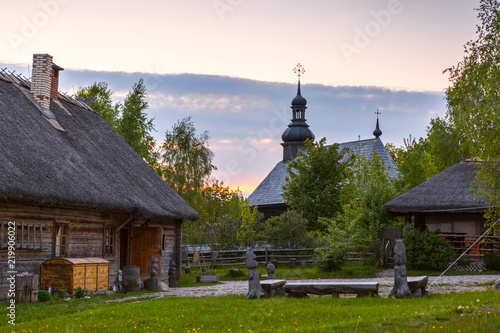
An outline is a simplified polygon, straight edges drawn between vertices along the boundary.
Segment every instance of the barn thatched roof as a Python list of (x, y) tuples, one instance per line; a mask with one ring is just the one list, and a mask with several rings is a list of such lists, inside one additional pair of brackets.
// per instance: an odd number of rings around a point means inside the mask
[[(287, 169), (287, 163), (280, 161), (254, 191), (248, 198), (250, 204), (257, 206), (284, 204), (283, 193), (284, 193), (283, 186), (285, 185), (288, 174)], [(391, 176), (396, 176), (398, 172), (398, 168), (385, 148), (380, 138), (375, 138), (371, 139), (361, 140), (339, 143), (339, 150), (348, 149), (349, 153), (343, 158), (342, 162), (345, 162), (350, 154), (355, 154), (359, 156), (363, 156), (371, 160), (376, 152), (381, 157)]]
[(29, 92), (29, 82), (4, 73), (0, 77), (0, 201), (52, 206), (78, 208), (131, 214), (148, 218), (169, 219), (199, 219), (198, 214), (171, 188), (154, 171), (124, 140), (107, 122), (85, 103), (59, 94), (59, 101), (51, 101), (50, 110), (55, 117), (55, 121), (44, 116)]
[(485, 199), (481, 197), (476, 198), (472, 186), (475, 175), (480, 166), (473, 162), (465, 161), (454, 165), (445, 170), (387, 203), (385, 207), (388, 211), (396, 213), (437, 212), (461, 212), (465, 213), (484, 212), (488, 205)]

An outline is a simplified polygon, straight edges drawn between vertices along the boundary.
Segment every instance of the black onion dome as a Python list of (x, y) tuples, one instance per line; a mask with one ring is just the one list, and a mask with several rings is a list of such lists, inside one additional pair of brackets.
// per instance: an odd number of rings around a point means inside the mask
[(382, 134), (382, 132), (379, 127), (379, 121), (377, 117), (376, 128), (373, 132), (373, 135), (377, 138), (381, 136)]
[(282, 135), (283, 142), (302, 142), (309, 139), (314, 141), (315, 137), (314, 133), (310, 130), (308, 125), (304, 121), (296, 122), (292, 122)]
[(307, 102), (307, 101), (304, 97), (299, 94), (292, 100), (292, 106), (306, 106)]

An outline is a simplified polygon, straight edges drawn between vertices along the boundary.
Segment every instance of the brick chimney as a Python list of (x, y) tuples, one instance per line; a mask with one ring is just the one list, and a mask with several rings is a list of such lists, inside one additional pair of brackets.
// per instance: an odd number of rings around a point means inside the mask
[(40, 105), (43, 109), (50, 110), (50, 99), (58, 100), (57, 99), (59, 72), (64, 69), (56, 65), (52, 61), (53, 57), (48, 54), (33, 54), (33, 60), (31, 86), (30, 90), (34, 98)]

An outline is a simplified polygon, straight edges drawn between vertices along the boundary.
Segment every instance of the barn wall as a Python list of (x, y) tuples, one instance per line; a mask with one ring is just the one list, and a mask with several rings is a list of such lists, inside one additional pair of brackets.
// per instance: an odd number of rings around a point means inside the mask
[[(87, 211), (0, 203), (0, 221), (15, 221), (18, 226), (23, 224), (26, 231), (29, 224), (32, 231), (34, 225), (43, 226), (42, 239), (42, 248), (29, 247), (26, 240), (24, 248), (16, 248), (15, 255), (15, 269), (18, 273), (29, 272), (40, 275), (41, 263), (54, 258), (54, 231), (55, 223), (68, 223), (67, 257), (99, 257), (110, 261), (110, 285), (116, 285), (120, 261), (120, 242), (119, 231), (115, 235), (115, 242), (114, 255), (104, 256), (104, 226), (112, 226), (116, 228), (124, 222), (129, 216), (124, 214), (109, 214)], [(162, 263), (165, 268), (159, 278), (168, 282), (168, 266), (170, 261), (175, 255), (175, 223), (172, 221), (165, 226), (165, 223), (160, 224), (165, 235), (165, 250), (162, 250)], [(7, 272), (10, 271), (8, 264), (8, 253), (7, 248), (0, 248), (0, 299), (4, 299), (8, 290)], [(4, 226), (4, 243), (8, 240), (8, 228)]]

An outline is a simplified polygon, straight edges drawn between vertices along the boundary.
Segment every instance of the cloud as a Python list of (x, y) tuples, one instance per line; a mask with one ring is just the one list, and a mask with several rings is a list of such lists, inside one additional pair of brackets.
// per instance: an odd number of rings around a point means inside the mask
[[(211, 147), (215, 153), (215, 164), (229, 176), (226, 180), (227, 185), (237, 185), (241, 179), (263, 179), (276, 163), (282, 158), (281, 135), (291, 120), (290, 102), (296, 95), (296, 84), (260, 81), (224, 76), (188, 74), (163, 74), (86, 71), (66, 69), (60, 76), (60, 89), (73, 93), (73, 87), (79, 88), (97, 82), (107, 82), (117, 101), (123, 99), (134, 83), (143, 77), (147, 90), (147, 96), (150, 107), (147, 111), (150, 117), (154, 117), (155, 136), (159, 141), (163, 140), (165, 131), (169, 130), (180, 119), (191, 115), (197, 131), (209, 131)], [(381, 110), (380, 121), (383, 143), (391, 142), (398, 146), (403, 145), (403, 138), (425, 136), (431, 117), (444, 116), (446, 109), (443, 92), (431, 92), (396, 90), (382, 87), (352, 86), (331, 86), (301, 83), (302, 94), (307, 100), (306, 118), (317, 140), (326, 137), (327, 143), (342, 142), (370, 138), (375, 127), (377, 109)]]

